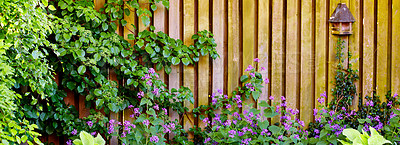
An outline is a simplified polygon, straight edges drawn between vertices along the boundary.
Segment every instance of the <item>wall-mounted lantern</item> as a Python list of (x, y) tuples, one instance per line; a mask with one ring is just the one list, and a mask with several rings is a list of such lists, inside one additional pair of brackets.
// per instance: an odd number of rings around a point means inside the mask
[(331, 26), (332, 34), (337, 35), (351, 35), (352, 33), (352, 23), (356, 22), (355, 21), (355, 19), (348, 8), (345, 3), (339, 3), (337, 7), (331, 16), (329, 20), (329, 21), (331, 24)]

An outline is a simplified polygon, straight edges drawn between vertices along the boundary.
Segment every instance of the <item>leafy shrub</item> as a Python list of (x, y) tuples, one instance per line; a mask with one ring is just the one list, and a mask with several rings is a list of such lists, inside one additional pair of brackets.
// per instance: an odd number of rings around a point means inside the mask
[[(95, 137), (94, 137), (90, 134), (84, 131), (81, 131), (79, 135), (80, 138), (79, 139), (75, 139), (73, 142), (73, 144), (78, 145), (105, 145), (106, 142), (105, 141), (100, 134), (96, 134), (98, 135)], [(67, 144), (71, 144), (69, 140)]]
[[(381, 145), (389, 143), (391, 144), (391, 142), (387, 140), (381, 135), (372, 127), (369, 127), (370, 133), (371, 131), (371, 136), (366, 132), (363, 129), (363, 134), (359, 134), (361, 133), (354, 129), (344, 129), (343, 132), (343, 136), (344, 134), (347, 138), (346, 139), (353, 143), (352, 144), (371, 145)], [(342, 140), (338, 140), (344, 145), (351, 145), (351, 143)]]

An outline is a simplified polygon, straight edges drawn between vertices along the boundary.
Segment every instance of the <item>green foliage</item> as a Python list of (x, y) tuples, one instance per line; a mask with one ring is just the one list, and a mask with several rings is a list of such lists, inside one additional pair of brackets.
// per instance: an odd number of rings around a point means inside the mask
[(101, 135), (99, 134), (98, 133), (96, 137), (94, 137), (90, 134), (84, 131), (81, 131), (79, 135), (80, 137), (80, 139), (76, 139), (72, 142), (76, 145), (105, 145), (106, 142), (105, 141)]
[(362, 134), (356, 130), (351, 128), (349, 129), (344, 129), (343, 131), (343, 135), (344, 135), (348, 138), (345, 138), (351, 142), (351, 143), (341, 140), (337, 139), (344, 145), (349, 145), (353, 144), (360, 145), (380, 145), (387, 144), (387, 143), (391, 144), (391, 142), (387, 140), (374, 129), (375, 128), (369, 127), (370, 133), (371, 131), (371, 137), (370, 134), (369, 136), (367, 132), (363, 131), (363, 134)]

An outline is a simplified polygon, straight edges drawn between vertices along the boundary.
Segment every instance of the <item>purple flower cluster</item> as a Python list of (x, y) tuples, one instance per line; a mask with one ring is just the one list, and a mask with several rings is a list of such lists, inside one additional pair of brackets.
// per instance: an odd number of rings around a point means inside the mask
[(164, 129), (164, 133), (171, 133), (171, 130), (175, 130), (175, 124), (174, 123), (170, 123), (167, 125), (162, 125)]
[(92, 121), (88, 121), (86, 122), (89, 127), (91, 128), (93, 126), (93, 122)]
[(76, 129), (72, 129), (74, 130), (70, 133), (73, 135), (77, 135), (77, 130)]
[(207, 127), (210, 122), (208, 118), (207, 117), (202, 120), (203, 122), (204, 124), (205, 122), (205, 127)]
[(144, 92), (143, 91), (139, 91), (137, 94), (137, 97), (140, 98), (144, 97)]
[(149, 119), (148, 121), (147, 119), (143, 121), (143, 123), (147, 128), (149, 124), (150, 124)]
[(246, 86), (246, 87), (252, 91), (255, 91), (255, 87), (250, 83), (248, 83), (244, 85)]
[(234, 99), (233, 97), (234, 101), (236, 101), (236, 102), (238, 106), (238, 108), (241, 108), (242, 106), (241, 102), (242, 104), (241, 96), (240, 95), (235, 95)]
[(158, 136), (152, 136), (151, 138), (150, 136), (150, 141), (156, 143), (160, 140), (159, 139)]
[(366, 106), (370, 106), (373, 107), (374, 105), (373, 101), (371, 100), (370, 100), (366, 102)]
[(248, 138), (246, 139), (242, 139), (242, 144), (244, 144), (248, 145), (250, 143), (251, 139), (252, 138)]
[(264, 135), (270, 136), (271, 134), (272, 133), (267, 130), (269, 129), (263, 129), (261, 133), (259, 134)]
[(115, 132), (115, 127), (119, 125), (117, 124), (120, 124), (120, 122), (116, 121), (113, 119), (112, 119), (109, 121), (108, 134), (111, 134)]
[(250, 71), (253, 69), (255, 69), (250, 65), (246, 68), (245, 72)]
[(163, 112), (164, 110), (165, 115), (168, 115), (168, 112), (166, 108), (162, 108)]

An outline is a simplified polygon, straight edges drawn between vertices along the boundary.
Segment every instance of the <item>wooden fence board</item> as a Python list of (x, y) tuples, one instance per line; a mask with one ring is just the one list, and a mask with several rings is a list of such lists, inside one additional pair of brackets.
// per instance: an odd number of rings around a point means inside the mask
[[(363, 22), (361, 16), (360, 0), (350, 0), (349, 4), (349, 8), (354, 17), (355, 17), (356, 21), (352, 26), (353, 30), (353, 35), (349, 35), (349, 51), (350, 51), (352, 55), (351, 60), (348, 61), (352, 64), (352, 69), (360, 71), (360, 58), (359, 60), (360, 54), (360, 35), (362, 23)], [(353, 101), (352, 109), (358, 109), (358, 105), (359, 99), (358, 95), (359, 95), (361, 90), (360, 87), (361, 87), (360, 80), (359, 80), (355, 82), (355, 83), (357, 90), (357, 97), (356, 95)], [(359, 71), (357, 74), (360, 75)]]
[(392, 74), (391, 82), (391, 86), (392, 94), (396, 93), (399, 94), (400, 92), (400, 56), (400, 29), (400, 4), (399, 2), (391, 1), (393, 2), (392, 11), (392, 48), (391, 46), (392, 51), (390, 52), (392, 52), (391, 56), (392, 60), (391, 65), (392, 63), (391, 70), (391, 76)]
[[(168, 28), (169, 36), (172, 38), (177, 39), (181, 39), (181, 34), (182, 34), (181, 30), (182, 24), (181, 26), (181, 21), (182, 21), (180, 16), (181, 12), (181, 6), (180, 8), (181, 2), (180, 0), (170, 0), (170, 7), (168, 12), (169, 22)], [(180, 86), (180, 67), (179, 65), (177, 66), (171, 66), (171, 72), (169, 75), (169, 83), (168, 85), (169, 89), (174, 88), (179, 88)], [(172, 121), (178, 120), (178, 122), (180, 122), (179, 118), (179, 114), (171, 109), (169, 109), (169, 116)], [(173, 136), (172, 132), (169, 136), (169, 138), (171, 141), (174, 135)]]
[[(243, 54), (243, 67), (242, 65), (243, 70), (243, 74), (248, 74), (250, 73), (245, 71), (250, 65), (254, 67), (256, 67), (254, 64), (254, 51), (255, 47), (254, 43), (255, 39), (255, 11), (254, 13), (255, 5), (255, 1), (253, 0), (244, 0), (243, 3)], [(249, 99), (245, 99), (244, 101), (246, 105), (243, 106), (243, 109), (248, 110), (252, 108), (253, 107), (247, 107), (247, 105), (251, 104), (256, 105), (253, 98), (251, 96)], [(243, 86), (245, 85), (244, 83)]]
[(302, 1), (301, 6), (301, 63), (301, 74), (300, 97), (300, 119), (305, 121), (306, 125), (313, 119), (312, 108), (314, 101), (312, 86), (313, 81), (312, 77), (313, 73), (313, 69), (312, 67), (313, 63), (313, 59), (312, 57), (313, 53), (312, 34), (312, 1)]
[[(269, 82), (268, 84), (267, 84), (265, 79), (269, 77), (268, 75), (269, 69), (268, 71), (269, 56), (270, 52), (269, 51), (269, 39), (270, 41), (269, 35), (268, 35), (270, 31), (269, 28), (270, 22), (269, 24), (270, 19), (269, 12), (270, 14), (269, 0), (262, 0), (264, 1), (259, 1), (258, 8), (258, 57), (260, 61), (258, 65), (258, 70), (262, 75), (265, 83), (263, 83), (262, 93), (260, 95), (258, 102), (265, 101), (269, 102), (268, 101), (269, 94), (268, 89)], [(259, 106), (256, 107), (259, 109), (266, 109)]]
[[(144, 30), (149, 30), (150, 25), (147, 25), (147, 26), (143, 24), (142, 16), (147, 16), (150, 18), (148, 15), (142, 14), (144, 15), (140, 16), (139, 17), (139, 22), (137, 27), (138, 27), (139, 32), (143, 31)], [(148, 4), (148, 0), (139, 0), (139, 2), (140, 8), (138, 9), (148, 9), (148, 10), (150, 9), (150, 5)]]
[(328, 18), (326, 14), (328, 10), (327, 6), (326, 5), (327, 1), (325, 0), (316, 0), (315, 5), (316, 3), (316, 7), (315, 30), (315, 79), (315, 95), (314, 93), (315, 98), (314, 102), (316, 108), (321, 109), (317, 107), (320, 105), (326, 105), (324, 104), (319, 104), (317, 100), (323, 92), (329, 93), (330, 92), (326, 92), (326, 84), (327, 78), (326, 74), (327, 68), (326, 61), (327, 63), (327, 35), (329, 35), (325, 32), (329, 31), (329, 28), (326, 21)]
[[(271, 95), (276, 98), (271, 102), (274, 103), (281, 103), (281, 97), (283, 94), (283, 88), (282, 90), (283, 84), (283, 53), (284, 55), (283, 48), (283, 1), (279, 0), (273, 0), (272, 2), (273, 4), (272, 9), (273, 7), (272, 14), (272, 48), (272, 60), (275, 60), (272, 62), (271, 74), (272, 78), (271, 79)], [(274, 123), (279, 121), (280, 116), (277, 116), (272, 119), (272, 123)]]
[[(210, 76), (209, 69), (210, 71), (209, 65), (210, 61), (209, 60), (209, 56), (201, 56), (199, 60), (198, 67), (198, 96), (198, 105), (208, 105), (209, 85), (210, 85), (209, 74)], [(198, 17), (198, 30), (201, 31), (205, 30), (209, 30), (209, 23), (210, 25), (209, 16), (209, 0), (199, 0), (198, 3), (198, 12), (199, 10)], [(203, 123), (200, 117), (198, 121), (199, 127), (203, 128), (205, 127), (205, 123)], [(206, 115), (203, 112), (202, 115)]]
[(231, 95), (230, 93), (236, 89), (239, 85), (240, 72), (239, 68), (240, 58), (240, 50), (239, 43), (240, 45), (239, 32), (239, 0), (229, 0), (228, 3), (228, 71), (227, 69), (228, 77), (227, 84), (228, 86), (227, 91), (229, 95)]
[[(184, 0), (184, 36), (183, 40), (185, 45), (190, 46), (188, 45), (193, 45), (193, 41), (191, 38), (194, 33), (194, 1), (190, 0)], [(194, 67), (193, 65), (184, 66), (183, 78), (184, 80), (184, 86), (187, 87), (192, 90), (193, 93), (194, 89)], [(189, 108), (188, 114), (184, 115), (184, 129), (187, 131), (192, 127), (195, 125), (194, 122), (194, 118), (192, 113), (190, 112), (193, 110), (194, 106), (195, 105), (191, 104), (188, 100), (184, 102), (185, 107)], [(193, 139), (193, 137), (194, 137), (192, 132), (189, 132), (189, 140)]]
[(299, 0), (289, 0), (287, 3), (287, 29), (286, 34), (287, 40), (291, 40), (286, 42), (286, 79), (286, 85), (285, 94), (287, 102), (287, 109), (291, 108), (292, 109), (300, 109), (297, 106), (299, 99), (300, 79), (300, 62), (299, 64), (300, 56), (300, 47), (298, 43), (300, 39), (299, 36), (300, 30), (298, 26), (301, 25), (298, 18), (300, 14)]
[(362, 81), (363, 85), (362, 83), (363, 89), (362, 96), (372, 96), (373, 91), (374, 65), (374, 23), (374, 0), (370, 0), (368, 1), (364, 1), (364, 5), (363, 12), (364, 16), (363, 39), (363, 63)]
[(220, 57), (214, 60), (212, 66), (213, 66), (212, 77), (212, 89), (214, 90), (210, 90), (214, 93), (217, 93), (217, 89), (225, 89), (224, 86), (224, 57), (225, 59), (224, 50), (224, 30), (225, 20), (224, 22), (225, 16), (225, 11), (224, 13), (225, 7), (225, 3), (221, 0), (217, 0), (219, 1), (213, 1), (213, 10), (212, 31), (214, 35), (215, 41), (217, 44), (216, 50)]
[[(155, 32), (157, 32), (161, 31), (165, 33), (166, 31), (166, 14), (167, 10), (162, 3), (163, 2), (160, 2), (156, 4), (157, 8), (155, 12), (154, 10), (154, 22)], [(161, 80), (165, 81), (165, 75), (164, 68), (156, 72), (159, 74), (159, 80)]]
[[(336, 70), (338, 62), (338, 61), (336, 58), (336, 49), (337, 45), (338, 37), (337, 35), (332, 35), (331, 29), (331, 25), (329, 25), (329, 46), (328, 53), (329, 51), (328, 62), (328, 92), (326, 92), (328, 97), (327, 101), (329, 102), (333, 99), (332, 90), (334, 87), (334, 79), (336, 74)], [(329, 16), (329, 18), (337, 6), (337, 4), (341, 1), (339, 0), (330, 0)]]
[(389, 89), (388, 80), (388, 45), (388, 22), (389, 8), (388, 1), (384, 1), (380, 0), (382, 1), (378, 1), (377, 24), (377, 66), (376, 83), (377, 95), (380, 96), (381, 101), (386, 100), (386, 99), (385, 95), (390, 88)]

